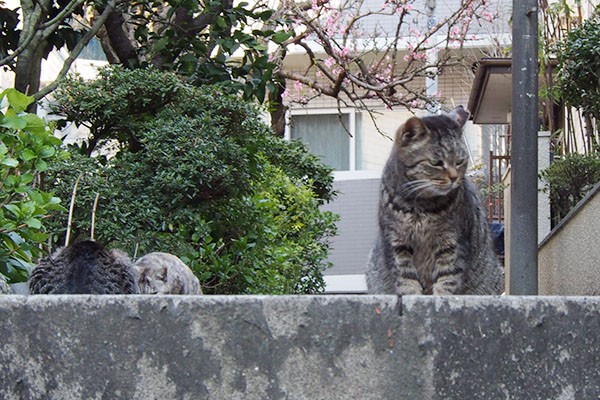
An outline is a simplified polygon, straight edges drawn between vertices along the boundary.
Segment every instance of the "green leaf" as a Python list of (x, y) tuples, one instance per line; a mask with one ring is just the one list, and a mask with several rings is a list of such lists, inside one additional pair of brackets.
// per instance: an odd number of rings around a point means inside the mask
[(268, 10), (264, 11), (259, 14), (259, 18), (264, 21), (265, 21), (269, 20), (272, 16), (274, 14), (275, 10)]
[(32, 217), (25, 220), (25, 224), (30, 227), (36, 229), (40, 229), (42, 226), (42, 224), (40, 220)]
[(22, 215), (21, 208), (14, 204), (8, 204), (3, 207), (5, 208), (11, 212), (14, 216), (19, 217)]
[(27, 190), (27, 194), (28, 193), (30, 198), (38, 204), (43, 204), (44, 202), (43, 196), (38, 192), (36, 190), (30, 189), (32, 190)]
[(33, 181), (34, 175), (30, 173), (25, 174), (21, 175), (21, 184), (27, 184)]
[(39, 232), (31, 232), (28, 234), (28, 238), (33, 241), (37, 243), (41, 243), (46, 241), (48, 237), (48, 234), (41, 232), (37, 231)]
[(27, 123), (26, 128), (29, 131), (33, 133), (43, 133), (47, 132), (46, 130), (46, 126), (45, 122), (36, 115), (34, 114), (27, 114), (22, 117), (26, 122)]
[(9, 175), (5, 180), (5, 186), (9, 187), (9, 188), (14, 186), (17, 184), (18, 178), (13, 175)]
[(31, 150), (29, 149), (25, 149), (21, 154), (21, 159), (27, 162), (35, 158), (36, 158), (36, 154)]
[(47, 170), (48, 168), (48, 164), (43, 160), (40, 159), (35, 162), (35, 167), (38, 171), (43, 172)]
[(227, 25), (225, 19), (223, 17), (219, 16), (217, 16), (216, 21), (217, 26), (219, 26), (221, 28), (226, 28)]
[(24, 112), (29, 105), (35, 100), (32, 96), (28, 96), (20, 92), (13, 88), (9, 88), (2, 93), (5, 94), (8, 100), (9, 104), (17, 113)]
[(48, 158), (54, 156), (56, 153), (56, 149), (53, 147), (49, 146), (45, 146), (40, 153), (40, 156), (43, 158)]
[(295, 31), (291, 30), (287, 32), (283, 31), (280, 31), (274, 34), (272, 38), (272, 41), (278, 44), (282, 44), (283, 43), (287, 40), (294, 35), (294, 32)]
[(15, 116), (17, 117), (6, 117), (0, 122), (0, 126), (7, 128), (12, 129), (18, 130), (23, 129), (27, 126), (27, 122), (21, 117)]
[(3, 159), (0, 162), (0, 164), (10, 167), (17, 167), (19, 164), (18, 160), (8, 157)]
[(47, 139), (47, 143), (51, 145), (56, 145), (54, 146), (60, 145), (63, 143), (62, 140), (52, 135), (48, 135)]
[(154, 51), (159, 52), (166, 48), (169, 42), (169, 40), (167, 37), (163, 37), (156, 42), (154, 46)]

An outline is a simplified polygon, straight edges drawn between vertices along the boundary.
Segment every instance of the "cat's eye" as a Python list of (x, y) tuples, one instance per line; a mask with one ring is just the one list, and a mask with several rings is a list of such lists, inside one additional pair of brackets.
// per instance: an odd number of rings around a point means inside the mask
[(456, 165), (463, 165), (466, 161), (466, 159), (461, 159), (463, 158), (456, 160)]
[(443, 161), (438, 159), (429, 159), (428, 162), (433, 166), (438, 167), (443, 165)]

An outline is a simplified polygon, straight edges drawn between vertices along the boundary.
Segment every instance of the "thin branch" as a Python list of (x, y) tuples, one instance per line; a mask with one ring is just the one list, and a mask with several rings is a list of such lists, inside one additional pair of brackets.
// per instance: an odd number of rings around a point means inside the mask
[(92, 213), (91, 218), (91, 223), (90, 240), (94, 241), (95, 223), (96, 212), (100, 193), (98, 192), (97, 191), (93, 205)]
[(16, 58), (27, 48), (33, 39), (37, 31), (33, 26), (25, 37), (22, 43), (15, 50), (15, 51), (0, 60), (0, 66), (2, 66), (12, 62)]
[[(83, 4), (84, 0), (71, 0), (71, 2), (63, 8), (61, 10), (54, 18), (42, 24), (38, 28), (38, 30), (46, 30), (47, 28), (51, 28), (51, 32), (53, 32), (58, 24), (59, 24), (70, 14), (80, 5)], [(50, 35), (44, 35), (46, 37)]]
[(67, 225), (67, 229), (65, 239), (65, 248), (69, 245), (71, 230), (72, 219), (77, 188), (80, 180), (84, 174), (80, 174), (75, 182), (72, 193), (70, 205), (69, 210)]
[(119, 0), (110, 0), (103, 12), (95, 22), (91, 29), (87, 31), (80, 41), (76, 45), (71, 53), (64, 62), (63, 67), (54, 81), (43, 89), (33, 95), (36, 102), (57, 88), (61, 79), (65, 77), (74, 61), (78, 58), (83, 49), (96, 34), (103, 25), (116, 6), (116, 5)]

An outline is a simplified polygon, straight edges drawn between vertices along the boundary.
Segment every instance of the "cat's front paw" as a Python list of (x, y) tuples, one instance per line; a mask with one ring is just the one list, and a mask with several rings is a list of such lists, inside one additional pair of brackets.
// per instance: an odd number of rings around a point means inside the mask
[(432, 289), (432, 294), (435, 295), (451, 295), (456, 294), (450, 288), (442, 286), (438, 286), (434, 285)]
[(399, 282), (396, 286), (396, 294), (401, 296), (404, 295), (423, 295), (423, 289), (419, 281), (407, 280), (407, 281)]

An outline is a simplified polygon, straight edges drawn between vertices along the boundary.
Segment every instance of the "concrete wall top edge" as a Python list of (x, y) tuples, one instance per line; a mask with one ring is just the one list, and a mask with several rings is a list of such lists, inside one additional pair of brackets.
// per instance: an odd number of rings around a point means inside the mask
[(93, 303), (97, 306), (102, 305), (152, 303), (161, 304), (165, 303), (182, 304), (236, 304), (242, 307), (247, 304), (256, 303), (277, 303), (302, 304), (308, 302), (318, 304), (329, 305), (338, 302), (353, 302), (365, 304), (387, 304), (391, 306), (400, 303), (404, 309), (409, 309), (415, 305), (437, 307), (441, 304), (447, 304), (454, 307), (485, 306), (502, 306), (519, 307), (541, 303), (558, 306), (565, 303), (596, 304), (600, 305), (600, 296), (471, 296), (467, 295), (445, 296), (404, 296), (400, 297), (393, 295), (335, 294), (319, 295), (231, 295), (205, 296), (189, 295), (12, 295), (0, 295), (0, 306), (27, 304), (61, 304), (68, 303), (72, 305)]

